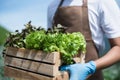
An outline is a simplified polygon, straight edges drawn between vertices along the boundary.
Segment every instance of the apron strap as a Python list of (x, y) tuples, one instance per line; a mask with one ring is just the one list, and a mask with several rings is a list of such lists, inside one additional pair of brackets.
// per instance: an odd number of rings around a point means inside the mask
[(59, 7), (63, 4), (64, 0), (61, 0), (59, 4), (53, 17), (52, 23), (52, 27), (55, 27), (53, 26), (55, 21), (54, 20), (55, 17)]
[(87, 7), (87, 0), (83, 0), (83, 6), (86, 7)]
[(92, 41), (92, 35), (90, 29), (88, 15), (88, 11), (87, 0), (83, 0), (82, 13), (82, 18), (84, 27), (83, 28), (83, 33), (85, 36), (87, 42)]
[(60, 5), (59, 3), (58, 8), (63, 4), (64, 0), (61, 0)]

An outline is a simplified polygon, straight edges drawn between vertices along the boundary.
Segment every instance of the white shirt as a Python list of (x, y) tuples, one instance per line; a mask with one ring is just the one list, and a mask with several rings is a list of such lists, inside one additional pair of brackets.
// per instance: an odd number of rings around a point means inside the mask
[[(89, 23), (92, 36), (92, 38), (94, 42), (96, 45), (96, 46), (100, 52), (104, 50), (105, 48), (104, 34), (107, 38), (115, 38), (120, 37), (120, 11), (118, 6), (115, 1), (116, 0), (88, 0), (88, 7)], [(48, 10), (48, 27), (50, 28), (52, 25), (53, 16), (61, 0), (55, 0), (49, 5)], [(82, 1), (83, 0), (65, 0), (62, 6), (81, 6), (83, 4)]]

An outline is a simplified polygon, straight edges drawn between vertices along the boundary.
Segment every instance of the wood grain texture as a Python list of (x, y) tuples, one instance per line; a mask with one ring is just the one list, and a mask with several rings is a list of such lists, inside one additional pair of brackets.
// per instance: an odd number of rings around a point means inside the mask
[(19, 48), (8, 47), (6, 51), (6, 55), (13, 56), (14, 57), (18, 57), (28, 59), (39, 61), (47, 62), (53, 64), (60, 64), (60, 53), (58, 52), (46, 53), (40, 50), (33, 50), (35, 49), (30, 50), (22, 48), (17, 49)]
[[(44, 74), (52, 76), (56, 76), (57, 75), (59, 71), (58, 72), (59, 68), (58, 70), (59, 66), (60, 65), (54, 65), (43, 63), (37, 62), (26, 60), (15, 58), (10, 57), (6, 56), (5, 59), (6, 59), (5, 64), (6, 65), (12, 66), (18, 68), (23, 69), (28, 71), (32, 71), (38, 73)], [(11, 62), (7, 60), (9, 60), (12, 59), (12, 61)]]
[[(21, 48), (17, 49), (19, 48), (8, 47), (6, 51), (5, 58), (5, 68), (4, 72), (5, 70), (5, 75), (9, 77), (12, 77), (18, 80), (69, 80), (69, 76), (67, 72), (61, 72), (59, 71), (59, 67), (61, 64), (60, 53), (58, 52), (46, 53), (40, 50), (36, 50), (32, 49), (32, 50)], [(80, 63), (78, 62), (84, 63), (85, 54), (83, 54), (79, 56), (73, 58), (76, 63)]]
[(11, 77), (16, 79), (17, 80), (69, 80), (69, 77), (67, 72), (58, 72), (61, 74), (59, 74), (54, 77), (50, 77), (37, 74), (28, 72), (26, 71), (20, 70), (6, 66), (4, 67), (5, 75), (6, 76)]

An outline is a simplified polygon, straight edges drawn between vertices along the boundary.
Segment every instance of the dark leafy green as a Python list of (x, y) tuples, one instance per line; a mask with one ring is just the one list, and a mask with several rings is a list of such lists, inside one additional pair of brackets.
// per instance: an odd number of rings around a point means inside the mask
[(24, 29), (20, 32), (17, 30), (14, 32), (8, 34), (8, 37), (6, 41), (5, 46), (8, 46), (20, 48), (25, 48), (26, 46), (24, 41), (26, 36), (32, 32), (39, 31), (39, 30), (43, 30), (43, 28), (39, 27), (37, 28), (32, 25), (31, 26), (31, 21), (29, 21), (28, 24), (25, 25), (25, 29)]

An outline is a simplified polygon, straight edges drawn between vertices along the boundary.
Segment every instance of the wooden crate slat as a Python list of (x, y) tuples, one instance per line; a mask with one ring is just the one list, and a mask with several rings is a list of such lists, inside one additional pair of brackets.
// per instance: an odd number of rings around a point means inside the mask
[(39, 50), (36, 54), (34, 58), (34, 60), (42, 61), (50, 63), (59, 64), (60, 64), (60, 54), (58, 52), (46, 53), (42, 51)]
[[(35, 56), (37, 51), (35, 50), (29, 50), (29, 53), (26, 52), (25, 54), (29, 56), (24, 57), (22, 58), (32, 59), (33, 60)], [(27, 50), (27, 49), (26, 48), (26, 50)]]
[(18, 48), (11, 47), (7, 47), (6, 50), (5, 54), (6, 52), (6, 54), (15, 55), (17, 54)]
[[(47, 75), (54, 76), (58, 74), (58, 67), (60, 66), (56, 65), (52, 65), (44, 63), (37, 62), (26, 60), (21, 59), (17, 58), (10, 57), (6, 56), (5, 59), (6, 59), (5, 64), (8, 65), (15, 67), (16, 67), (27, 70), (32, 71), (39, 73), (46, 74)], [(11, 62), (8, 61), (8, 58), (10, 60), (11, 58)]]
[(29, 69), (31, 65), (32, 62), (28, 60), (23, 60), (22, 67), (24, 69)]
[(11, 57), (4, 56), (4, 61), (5, 65), (11, 64), (12, 60)]
[(59, 71), (59, 73), (55, 78), (55, 80), (69, 80), (69, 76), (68, 72), (64, 71)]
[(59, 67), (57, 65), (53, 65), (41, 64), (38, 69), (39, 74), (40, 73), (44, 73), (48, 75), (55, 76), (57, 75), (59, 71), (58, 72), (59, 68), (58, 70)]
[(31, 66), (31, 61), (27, 60), (25, 60), (18, 58), (6, 56), (3, 58), (5, 58), (5, 62), (4, 60), (5, 65), (11, 65), (17, 67), (23, 67), (25, 69), (29, 69), (30, 64)]
[(22, 62), (23, 60), (22, 59), (12, 58), (11, 57), (12, 60), (10, 64), (11, 65), (15, 66), (16, 67), (21, 67), (22, 66)]
[(27, 79), (26, 79), (14, 78), (14, 80), (29, 80)]
[(18, 57), (23, 58), (34, 60), (46, 62), (54, 64), (60, 64), (60, 54), (58, 52), (46, 53), (42, 51), (38, 50), (30, 50), (22, 48), (16, 49), (18, 48), (8, 47), (6, 51), (6, 56), (9, 55), (14, 57)]
[(21, 70), (20, 70), (13, 68), (5, 66), (4, 70), (5, 68), (4, 72), (5, 70), (5, 76), (16, 78), (24, 79), (33, 80), (54, 80), (54, 78), (50, 77), (44, 76), (37, 74), (32, 73)]
[(22, 63), (22, 59), (10, 57), (6, 56), (5, 59), (5, 65), (12, 65), (16, 67), (21, 67)]
[(20, 70), (13, 68), (5, 66), (4, 68), (5, 70), (4, 69), (5, 73), (5, 77), (6, 76), (14, 78), (22, 79), (25, 80), (23, 79), (28, 80), (69, 80), (69, 77), (67, 72), (61, 72), (63, 73), (59, 72), (61, 73), (59, 74), (55, 77), (50, 77), (41, 75), (28, 72)]

